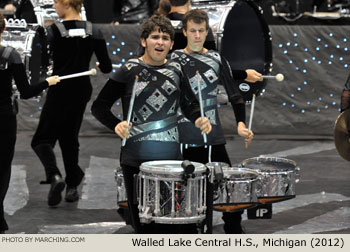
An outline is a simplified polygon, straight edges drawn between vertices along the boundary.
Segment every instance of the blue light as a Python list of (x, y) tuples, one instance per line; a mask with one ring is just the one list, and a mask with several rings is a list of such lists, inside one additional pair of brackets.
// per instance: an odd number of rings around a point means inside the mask
[(115, 39), (117, 37), (114, 35), (112, 35), (112, 39)]
[(133, 52), (130, 52), (129, 55), (132, 56), (133, 54)]
[(305, 69), (304, 68), (303, 73), (306, 73), (308, 71)]
[(299, 91), (301, 91), (301, 88), (299, 87), (296, 89)]
[(297, 33), (294, 33), (293, 36), (296, 37), (298, 36)]
[(296, 71), (300, 70), (299, 69), (299, 67), (296, 67)]
[(120, 102), (116, 102), (116, 105), (119, 106), (120, 104)]
[(121, 118), (121, 114), (118, 114), (117, 117), (120, 118)]
[(42, 106), (39, 106), (38, 109), (41, 110), (42, 110)]
[(117, 50), (119, 53), (121, 49), (119, 48), (117, 48)]
[(315, 60), (316, 58), (317, 57), (312, 57), (312, 60)]
[(345, 64), (344, 67), (347, 68), (348, 68), (348, 64)]
[(327, 63), (330, 65), (333, 63), (330, 61)]
[(328, 109), (328, 105), (325, 105), (325, 109)]
[(306, 103), (309, 105), (312, 103), (309, 101)]
[(334, 57), (333, 53), (332, 55), (331, 53), (330, 58), (333, 59)]
[(333, 93), (330, 93), (330, 97), (333, 97), (334, 96)]
[(342, 40), (345, 42), (348, 40), (345, 38)]
[(291, 93), (291, 97), (294, 97), (296, 95), (292, 94)]
[(288, 42), (286, 44), (287, 46), (291, 46), (289, 45), (292, 43)]
[(125, 61), (124, 57), (121, 61), (124, 63)]
[(308, 52), (308, 48), (305, 48), (304, 51), (307, 52)]
[(333, 37), (333, 33), (330, 33), (329, 36), (332, 37)]
[(342, 109), (338, 108), (338, 112), (341, 112), (341, 110)]
[(335, 100), (334, 102), (333, 100), (332, 105), (335, 106), (336, 104)]
[(318, 100), (321, 101), (322, 101), (322, 97), (319, 97)]
[(320, 112), (320, 109), (318, 107), (317, 112)]
[(301, 113), (304, 114), (305, 112), (304, 108), (303, 110), (302, 108)]
[(348, 50), (347, 46), (346, 48), (344, 48), (345, 51), (349, 51)]
[(328, 48), (328, 44), (325, 44), (325, 47)]
[(113, 69), (112, 72), (115, 73), (116, 71), (116, 69)]
[(299, 46), (298, 43), (295, 43), (294, 46), (297, 47)]
[(319, 51), (321, 49), (318, 47), (316, 47), (316, 51)]
[(30, 118), (33, 118), (35, 116), (32, 114), (30, 114)]
[(125, 42), (121, 42), (121, 45), (124, 46), (125, 44)]
[(281, 44), (279, 44), (279, 48), (282, 48), (284, 46)]
[(113, 51), (112, 54), (115, 55), (116, 55), (116, 51)]
[(318, 38), (317, 41), (320, 42), (321, 40), (321, 38)]
[(107, 44), (105, 45), (110, 46), (110, 43), (108, 42), (105, 43)]
[(321, 64), (323, 62), (319, 60), (318, 63), (319, 64)]
[(219, 104), (216, 106), (219, 108), (222, 106)]
[(282, 106), (286, 106), (286, 102), (284, 102), (283, 101)]
[(304, 81), (304, 85), (307, 85), (309, 83), (306, 81)]
[(340, 47), (340, 45), (338, 45), (335, 47), (339, 49)]
[(307, 63), (308, 61), (308, 59), (304, 59), (304, 62)]
[(289, 60), (289, 63), (292, 64), (294, 62), (291, 60)]
[(295, 106), (295, 104), (293, 104), (290, 106), (294, 108)]
[(283, 53), (286, 54), (289, 52), (286, 50), (285, 49)]
[(343, 61), (343, 57), (340, 57), (339, 60), (342, 61)]

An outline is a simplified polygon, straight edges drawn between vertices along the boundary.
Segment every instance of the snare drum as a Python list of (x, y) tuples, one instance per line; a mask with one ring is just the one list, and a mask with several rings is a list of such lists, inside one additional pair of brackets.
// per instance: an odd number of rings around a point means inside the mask
[(205, 165), (199, 163), (193, 162), (195, 169), (191, 178), (187, 179), (187, 183), (183, 180), (184, 170), (181, 166), (182, 161), (163, 160), (165, 161), (153, 161), (142, 163), (140, 167), (140, 172), (138, 176), (138, 203), (140, 221), (143, 223), (149, 223), (153, 221), (157, 223), (168, 224), (181, 224), (200, 223), (205, 219), (206, 205), (206, 181), (207, 175)]
[(240, 211), (246, 209), (256, 206), (258, 203), (256, 191), (257, 186), (259, 182), (259, 174), (256, 172), (248, 169), (233, 167), (222, 167), (224, 177), (222, 181), (219, 185), (216, 193), (217, 197), (214, 201), (213, 205), (213, 209), (217, 211), (230, 212)]
[(257, 190), (258, 201), (263, 204), (268, 203), (273, 203), (282, 201), (290, 199), (295, 197), (295, 185), (299, 180), (299, 173), (300, 169), (293, 160), (275, 157), (257, 157), (244, 160), (241, 164), (241, 166), (247, 168), (252, 169), (256, 171), (260, 174), (261, 178), (261, 183), (258, 185)]
[(27, 25), (27, 28), (8, 28), (3, 32), (2, 37), (2, 44), (5, 46), (10, 46), (16, 49), (20, 55), (25, 66), (26, 71), (29, 81), (31, 85), (36, 84), (44, 80), (47, 76), (49, 62), (45, 30), (41, 27), (37, 25)]
[[(208, 13), (209, 20), (209, 24), (213, 32), (216, 39), (217, 49), (230, 63), (232, 69), (254, 69), (260, 73), (267, 74), (272, 71), (272, 50), (271, 35), (267, 24), (263, 16), (261, 8), (257, 6), (254, 2), (242, 0), (236, 1), (192, 0), (192, 9), (201, 9)], [(238, 82), (239, 88), (244, 99), (247, 103), (252, 100), (252, 94), (258, 95), (264, 92), (266, 84), (264, 80), (263, 82), (252, 83)]]
[(117, 168), (115, 171), (115, 179), (117, 187), (117, 195), (116, 193), (117, 201), (117, 207), (120, 208), (128, 208), (128, 204), (127, 200), (125, 184), (123, 175), (122, 168), (121, 167), (117, 167)]

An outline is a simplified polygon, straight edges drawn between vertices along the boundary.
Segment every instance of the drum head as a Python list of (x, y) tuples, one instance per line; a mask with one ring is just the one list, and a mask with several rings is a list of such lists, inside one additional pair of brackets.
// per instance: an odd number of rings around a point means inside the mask
[[(147, 173), (156, 174), (167, 174), (180, 175), (184, 173), (184, 169), (181, 166), (181, 165), (183, 161), (179, 160), (160, 160), (158, 161), (150, 161), (142, 163), (140, 167), (140, 171)], [(205, 172), (206, 168), (204, 164), (199, 163), (195, 162), (190, 162), (194, 165), (195, 169), (194, 174), (201, 174)]]
[(282, 158), (274, 157), (258, 157), (254, 158), (250, 158), (245, 160), (241, 163), (241, 166), (249, 169), (253, 169), (259, 172), (260, 173), (275, 173), (293, 171), (296, 169), (296, 163), (292, 160)]
[(243, 168), (231, 167), (225, 167), (223, 168), (224, 178), (226, 178), (233, 181), (250, 181), (258, 179), (259, 175), (256, 171), (251, 170)]
[[(272, 55), (272, 47), (270, 33), (269, 29), (263, 17), (261, 9), (251, 1), (237, 1), (229, 12), (225, 21), (224, 28), (223, 37), (219, 48), (222, 54), (230, 63), (232, 69), (239, 69), (243, 70), (248, 69), (253, 69), (263, 74), (267, 74), (271, 71)], [(253, 94), (259, 95), (264, 92), (267, 82), (247, 83), (239, 81), (237, 83), (245, 101), (251, 101)]]

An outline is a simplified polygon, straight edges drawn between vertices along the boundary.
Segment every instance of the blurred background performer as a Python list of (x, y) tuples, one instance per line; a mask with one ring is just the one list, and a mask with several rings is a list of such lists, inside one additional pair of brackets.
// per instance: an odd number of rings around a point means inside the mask
[[(16, 138), (16, 131), (17, 127), (16, 118), (12, 104), (12, 80), (13, 78), (22, 98), (26, 99), (39, 94), (43, 90), (49, 86), (56, 84), (59, 80), (56, 76), (47, 78), (46, 81), (30, 86), (28, 82), (25, 67), (18, 52), (13, 47), (2, 47), (0, 44), (0, 122), (1, 120), (0, 127), (0, 234), (4, 233), (9, 228), (4, 217), (4, 199), (9, 186), (11, 171), (11, 164), (14, 154)], [(3, 15), (0, 12), (0, 39), (5, 27), (5, 23)]]
[[(40, 118), (39, 124), (32, 141), (32, 147), (44, 166), (47, 180), (41, 183), (51, 183), (51, 187), (48, 195), (48, 206), (54, 206), (60, 203), (61, 199), (61, 193), (64, 189), (66, 182), (67, 186), (65, 198), (66, 202), (73, 202), (78, 201), (79, 197), (77, 187), (82, 181), (84, 174), (78, 163), (79, 155), (79, 144), (78, 137), (86, 105), (90, 98), (92, 93), (92, 87), (89, 76), (63, 80), (60, 86), (49, 88), (46, 99)], [(101, 32), (93, 25), (90, 22), (82, 21), (80, 14), (83, 0), (56, 0), (53, 5), (60, 18), (64, 19), (63, 23), (58, 22), (48, 27), (48, 41), (53, 61), (53, 74), (62, 76), (70, 74), (83, 72), (89, 70), (89, 64), (93, 53), (95, 53), (99, 62), (99, 68), (104, 73), (108, 73), (113, 69), (108, 54), (105, 41)], [(57, 166), (54, 148), (57, 140), (61, 148), (66, 176), (64, 182), (60, 171)]]
[(30, 0), (2, 0), (4, 1), (0, 1), (0, 8), (4, 8), (6, 10), (14, 10), (15, 12), (15, 17), (18, 19), (25, 19), (27, 23), (37, 23), (37, 18), (36, 18), (33, 6)]
[(113, 8), (116, 16), (114, 19), (115, 24), (122, 23), (130, 23), (128, 24), (135, 23), (133, 24), (141, 23), (151, 16), (157, 9), (159, 4), (159, 0), (115, 0)]
[[(169, 61), (165, 58), (173, 44), (174, 31), (169, 19), (161, 15), (155, 15), (142, 24), (141, 43), (146, 52), (138, 59), (131, 59), (115, 72), (103, 88), (92, 106), (92, 113), (99, 121), (123, 138), (129, 137), (121, 151), (120, 163), (122, 167), (132, 225), (136, 233), (197, 233), (197, 230), (190, 230), (183, 226), (162, 224), (152, 225), (140, 225), (138, 206), (134, 201), (134, 175), (138, 174), (140, 165), (144, 162), (158, 160), (182, 160), (178, 134), (177, 111), (180, 106), (185, 115), (199, 128), (205, 133), (211, 132), (211, 127), (207, 118), (201, 121), (198, 103), (187, 83), (183, 79), (180, 67), (176, 62)], [(111, 111), (112, 104), (121, 97), (123, 104), (123, 121), (119, 120)], [(136, 94), (134, 103), (131, 123), (128, 125), (126, 118), (132, 90), (136, 84)], [(136, 76), (140, 76), (138, 81), (134, 84)]]

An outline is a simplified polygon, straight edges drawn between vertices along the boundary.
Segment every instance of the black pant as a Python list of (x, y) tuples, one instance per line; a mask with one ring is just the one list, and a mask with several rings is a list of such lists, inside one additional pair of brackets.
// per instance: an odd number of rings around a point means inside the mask
[(78, 164), (79, 154), (79, 143), (78, 138), (81, 125), (87, 102), (80, 102), (70, 103), (58, 102), (57, 99), (51, 101), (48, 96), (42, 111), (38, 127), (32, 140), (31, 146), (41, 161), (45, 169), (47, 182), (50, 182), (52, 176), (57, 174), (61, 176), (61, 174), (56, 163), (56, 158), (53, 150), (57, 140), (61, 149), (66, 175), (65, 181), (68, 186), (78, 186), (81, 182), (84, 176), (84, 173)]
[[(209, 162), (209, 147), (205, 148), (204, 146), (202, 147), (195, 147), (183, 148), (183, 159), (206, 164)], [(236, 212), (224, 212), (223, 215), (224, 225), (224, 229), (225, 233), (241, 233), (241, 216), (244, 211), (238, 211)], [(229, 158), (224, 144), (220, 145), (212, 145), (211, 162), (223, 162), (229, 164), (231, 167), (231, 163)], [(208, 233), (212, 232), (212, 225), (213, 213), (212, 215), (213, 207), (213, 193), (214, 185), (210, 183), (207, 183), (208, 187), (207, 188), (207, 218), (206, 222)]]
[(8, 226), (6, 221), (4, 217), (4, 207), (3, 205), (5, 197), (9, 187), (10, 178), (11, 174), (11, 163), (13, 159), (15, 147), (16, 137), (16, 127), (17, 129), (16, 116), (13, 114), (7, 114), (5, 115), (0, 115), (0, 122), (1, 120), (0, 127), (0, 232), (3, 231), (8, 230)]

